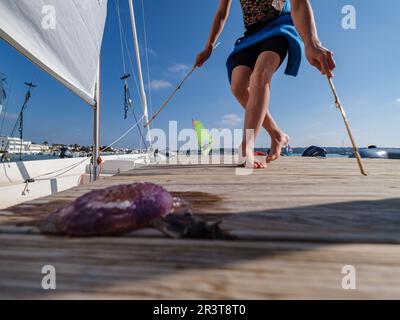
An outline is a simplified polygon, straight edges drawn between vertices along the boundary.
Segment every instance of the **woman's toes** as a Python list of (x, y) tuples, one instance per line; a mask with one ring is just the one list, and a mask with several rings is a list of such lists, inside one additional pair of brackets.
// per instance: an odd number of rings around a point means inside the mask
[(264, 169), (266, 167), (264, 163), (259, 161), (255, 161), (254, 166), (256, 169)]
[(266, 161), (268, 162), (266, 163), (269, 163), (278, 159), (279, 157), (275, 155), (270, 155), (272, 156), (268, 156)]
[(271, 152), (270, 156), (269, 154), (266, 161), (268, 163), (275, 161), (280, 158), (282, 150), (282, 148), (288, 144), (289, 142), (289, 136), (285, 135), (282, 136), (276, 139), (272, 139)]

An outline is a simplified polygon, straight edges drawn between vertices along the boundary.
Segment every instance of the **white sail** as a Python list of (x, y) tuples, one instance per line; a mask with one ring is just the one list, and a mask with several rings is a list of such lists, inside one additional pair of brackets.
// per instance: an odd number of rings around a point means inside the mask
[(95, 105), (96, 84), (101, 47), (107, 11), (107, 0), (0, 0), (0, 37), (2, 38), (28, 58), (62, 83), (91, 105)]

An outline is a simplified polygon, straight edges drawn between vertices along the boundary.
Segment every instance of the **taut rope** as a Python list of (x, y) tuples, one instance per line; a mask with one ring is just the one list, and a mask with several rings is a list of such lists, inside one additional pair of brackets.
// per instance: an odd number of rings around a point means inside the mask
[(152, 117), (147, 124), (144, 125), (144, 128), (146, 128), (156, 119), (163, 109), (167, 106), (170, 101), (177, 93), (181, 88), (184, 83), (186, 82), (196, 69), (196, 67), (193, 67), (192, 69), (185, 77), (181, 82), (175, 89), (172, 93), (166, 100), (162, 105)]

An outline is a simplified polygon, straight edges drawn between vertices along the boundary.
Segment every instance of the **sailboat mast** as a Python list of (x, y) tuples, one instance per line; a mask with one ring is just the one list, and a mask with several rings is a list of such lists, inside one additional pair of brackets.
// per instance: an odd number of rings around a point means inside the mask
[[(148, 109), (147, 98), (144, 83), (141, 62), (140, 51), (137, 33), (134, 10), (133, 2), (132, 0), (128, 0), (129, 4), (131, 21), (132, 27), (133, 36), (134, 40), (135, 50), (137, 65), (139, 80), (140, 89), (143, 107), (144, 117), (144, 123), (148, 123)], [(147, 136), (148, 136), (149, 141), (151, 141), (151, 136), (150, 129), (151, 128), (147, 127), (148, 132)]]
[(101, 71), (100, 70), (100, 61), (98, 67), (98, 72), (96, 86), (96, 104), (93, 111), (93, 137), (94, 141), (93, 146), (94, 146), (93, 155), (93, 165), (92, 180), (95, 181), (97, 180), (99, 173), (99, 168), (98, 161), (100, 154), (100, 79), (101, 81), (100, 75)]

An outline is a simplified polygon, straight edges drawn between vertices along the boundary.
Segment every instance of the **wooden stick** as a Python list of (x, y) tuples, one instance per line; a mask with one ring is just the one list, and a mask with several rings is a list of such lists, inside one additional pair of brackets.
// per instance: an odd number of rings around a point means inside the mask
[(193, 67), (192, 69), (181, 82), (167, 99), (152, 117), (149, 121), (149, 122), (144, 125), (144, 128), (146, 128), (156, 119), (163, 109), (167, 106), (170, 101), (177, 93), (181, 88), (182, 86), (188, 79), (193, 73), (196, 69), (196, 67)]
[(332, 78), (328, 77), (329, 84), (332, 90), (333, 94), (335, 98), (335, 102), (336, 106), (339, 110), (340, 111), (344, 121), (349, 137), (350, 138), (355, 156), (362, 175), (367, 176), (367, 174), (364, 168), (362, 160), (357, 148), (354, 137), (351, 130), (350, 125), (348, 120), (344, 109), (337, 94)]

